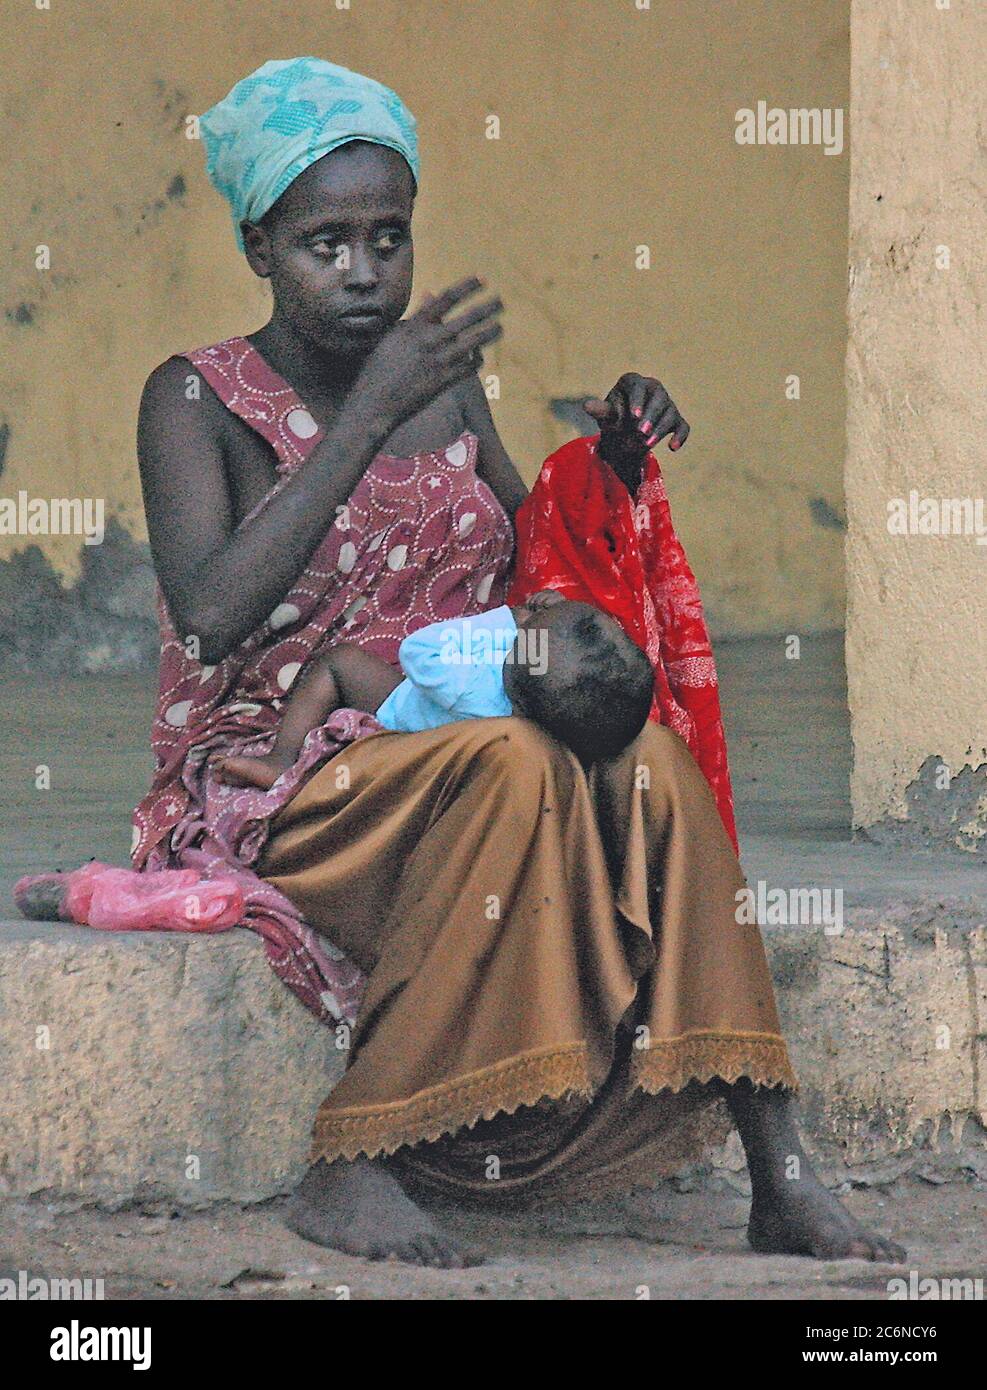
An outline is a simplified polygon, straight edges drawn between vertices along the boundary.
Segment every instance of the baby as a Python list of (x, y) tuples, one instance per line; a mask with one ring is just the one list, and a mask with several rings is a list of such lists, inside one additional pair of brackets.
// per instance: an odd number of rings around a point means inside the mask
[(308, 731), (324, 722), (335, 708), (370, 710), (389, 731), (414, 732), (469, 718), (515, 715), (526, 717), (572, 749), (584, 765), (615, 755), (636, 738), (646, 722), (652, 704), (654, 673), (646, 656), (611, 617), (586, 604), (569, 600), (546, 588), (514, 608), (503, 606), (475, 616), (431, 623), (403, 639), (398, 652), (401, 673), (380, 658), (352, 643), (341, 643), (313, 659), (296, 679), (272, 751), (260, 756), (226, 756), (214, 765), (215, 776), (229, 784), (267, 788), (295, 761)]

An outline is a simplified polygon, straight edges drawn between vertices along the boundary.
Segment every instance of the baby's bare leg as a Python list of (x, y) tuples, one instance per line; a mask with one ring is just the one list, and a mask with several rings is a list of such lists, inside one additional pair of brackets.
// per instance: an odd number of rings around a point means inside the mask
[(217, 778), (235, 785), (252, 785), (268, 788), (296, 759), (307, 734), (325, 721), (336, 708), (354, 708), (373, 713), (402, 678), (401, 674), (381, 659), (353, 644), (343, 643), (312, 659), (296, 680), (283, 713), (281, 725), (271, 752), (258, 757), (234, 756), (219, 761), (214, 768)]

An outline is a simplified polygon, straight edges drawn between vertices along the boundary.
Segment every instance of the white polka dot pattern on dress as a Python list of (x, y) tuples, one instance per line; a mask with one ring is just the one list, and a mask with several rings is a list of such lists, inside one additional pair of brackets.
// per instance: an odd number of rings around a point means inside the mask
[(187, 722), (192, 705), (192, 700), (184, 700), (171, 705), (165, 710), (164, 718), (167, 723), (174, 727), (183, 727)]
[(272, 612), (268, 620), (270, 627), (274, 630), (278, 630), (293, 623), (300, 618), (300, 610), (294, 603), (282, 602)]
[(355, 600), (343, 610), (344, 626), (349, 627), (355, 619), (356, 615), (366, 607), (367, 603), (367, 598), (362, 596)]
[(289, 412), (286, 418), (287, 427), (299, 438), (308, 439), (314, 436), (318, 431), (318, 425), (309, 411), (303, 408), (295, 408)]
[(461, 439), (453, 443), (449, 448), (445, 450), (445, 457), (452, 466), (457, 468), (461, 467), (466, 463), (468, 456), (468, 451), (466, 443)]

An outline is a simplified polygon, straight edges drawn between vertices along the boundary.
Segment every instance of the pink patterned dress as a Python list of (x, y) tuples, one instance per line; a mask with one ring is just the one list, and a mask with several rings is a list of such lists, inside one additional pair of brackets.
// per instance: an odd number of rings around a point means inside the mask
[[(217, 757), (245, 748), (265, 753), (273, 743), (287, 693), (310, 657), (339, 640), (355, 642), (394, 664), (402, 637), (435, 620), (482, 612), (503, 602), (514, 539), (510, 520), (476, 470), (477, 437), (466, 430), (444, 449), (404, 458), (378, 453), (294, 584), (262, 625), (217, 665), (203, 665), (177, 633), (158, 585), (157, 606), (161, 640), (159, 691), (151, 739), (157, 765), (150, 790), (133, 812), (132, 863), (136, 869), (195, 868), (204, 876), (235, 876), (245, 891), (246, 908), (241, 924), (263, 934), (271, 964), (288, 986), (323, 1020), (354, 1020), (364, 978), (325, 938), (308, 927), (288, 898), (252, 871), (269, 833), (269, 821), (319, 766), (354, 740), (382, 730), (370, 713), (342, 709), (309, 733), (294, 765), (268, 790), (231, 787), (211, 775)], [(236, 337), (183, 354), (226, 406), (274, 446), (279, 479), (241, 525), (262, 511), (324, 435), (302, 401), (246, 338)]]

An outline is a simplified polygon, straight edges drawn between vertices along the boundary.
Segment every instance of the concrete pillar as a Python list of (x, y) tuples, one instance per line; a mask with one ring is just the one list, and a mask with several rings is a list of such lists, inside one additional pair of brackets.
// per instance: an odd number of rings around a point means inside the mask
[(847, 497), (848, 677), (855, 754), (852, 787), (854, 821), (879, 839), (953, 843), (972, 852), (987, 853), (987, 507), (987, 323), (984, 300), (987, 283), (987, 131), (983, 103), (987, 63), (987, 9), (977, 0), (852, 0), (851, 134)]

